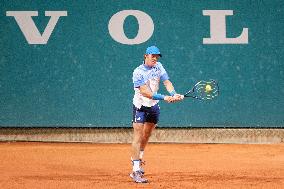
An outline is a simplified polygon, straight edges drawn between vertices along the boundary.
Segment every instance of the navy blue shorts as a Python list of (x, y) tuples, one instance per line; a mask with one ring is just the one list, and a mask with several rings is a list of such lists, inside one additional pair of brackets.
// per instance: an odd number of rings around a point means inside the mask
[(140, 106), (142, 107), (140, 108), (138, 108), (133, 105), (133, 117), (132, 122), (137, 123), (141, 123), (148, 122), (152, 123), (157, 124), (159, 120), (160, 110), (160, 108), (158, 104), (155, 105), (151, 107)]

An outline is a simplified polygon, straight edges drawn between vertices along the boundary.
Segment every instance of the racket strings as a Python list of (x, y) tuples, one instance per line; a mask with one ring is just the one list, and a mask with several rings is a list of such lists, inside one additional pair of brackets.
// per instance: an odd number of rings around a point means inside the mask
[[(205, 100), (209, 100), (215, 98), (217, 95), (218, 97), (218, 86), (216, 82), (214, 81), (207, 82), (205, 81), (200, 81), (195, 85), (194, 90), (193, 90), (197, 98), (199, 98)], [(208, 90), (207, 91), (206, 86), (210, 85), (210, 90)]]

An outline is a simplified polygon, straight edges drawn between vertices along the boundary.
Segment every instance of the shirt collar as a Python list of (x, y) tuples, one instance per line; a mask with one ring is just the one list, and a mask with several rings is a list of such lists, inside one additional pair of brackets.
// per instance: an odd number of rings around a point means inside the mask
[(143, 62), (143, 68), (147, 69), (145, 70), (150, 70), (156, 66), (151, 67), (146, 65), (144, 61)]

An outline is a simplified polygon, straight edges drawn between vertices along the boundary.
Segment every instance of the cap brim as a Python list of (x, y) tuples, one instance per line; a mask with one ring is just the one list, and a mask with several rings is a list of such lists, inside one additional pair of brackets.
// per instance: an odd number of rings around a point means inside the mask
[[(158, 56), (162, 57), (162, 54), (156, 54), (154, 55), (160, 55)], [(150, 55), (146, 53), (145, 55)]]

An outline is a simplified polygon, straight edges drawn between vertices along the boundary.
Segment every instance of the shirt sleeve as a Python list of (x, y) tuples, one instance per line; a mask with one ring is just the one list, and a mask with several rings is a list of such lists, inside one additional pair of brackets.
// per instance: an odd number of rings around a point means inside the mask
[(146, 83), (144, 79), (143, 75), (136, 70), (133, 72), (133, 83), (135, 88), (139, 87), (145, 84)]
[(162, 65), (163, 64), (158, 64), (160, 65), (161, 75), (160, 77), (162, 81), (168, 80), (169, 78), (169, 77), (166, 71)]

